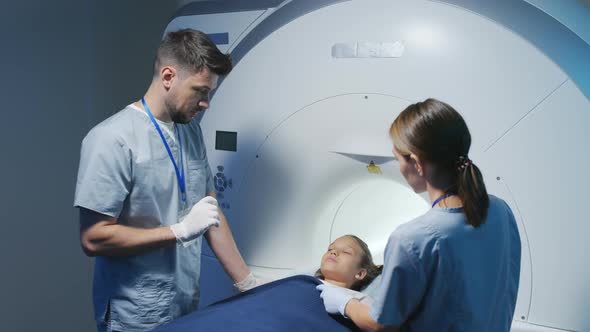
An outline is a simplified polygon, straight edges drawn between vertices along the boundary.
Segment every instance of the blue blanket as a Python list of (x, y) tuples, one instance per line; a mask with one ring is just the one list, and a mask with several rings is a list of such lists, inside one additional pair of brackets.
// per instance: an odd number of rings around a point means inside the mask
[(253, 289), (179, 318), (154, 330), (154, 332), (216, 331), (231, 332), (262, 332), (267, 331), (277, 332), (328, 331), (332, 332), (349, 331), (358, 331), (352, 322), (339, 315), (331, 315), (326, 312), (319, 292), (314, 288), (321, 282), (317, 279), (309, 276), (300, 275), (276, 281)]

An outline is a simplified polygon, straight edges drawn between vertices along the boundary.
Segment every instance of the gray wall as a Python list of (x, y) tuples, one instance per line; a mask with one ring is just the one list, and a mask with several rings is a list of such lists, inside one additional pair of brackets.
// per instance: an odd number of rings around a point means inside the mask
[(95, 1), (61, 0), (47, 1), (32, 0), (28, 1), (4, 1), (0, 8), (0, 61), (3, 77), (0, 81), (2, 123), (0, 127), (1, 160), (0, 213), (2, 225), (0, 245), (1, 284), (0, 318), (2, 331), (92, 331), (94, 327), (91, 298), (92, 260), (82, 254), (79, 244), (77, 212), (72, 206), (81, 139), (93, 125), (142, 95), (151, 78), (151, 65), (155, 48), (168, 21), (178, 6), (177, 1), (133, 0), (120, 1), (112, 0)]

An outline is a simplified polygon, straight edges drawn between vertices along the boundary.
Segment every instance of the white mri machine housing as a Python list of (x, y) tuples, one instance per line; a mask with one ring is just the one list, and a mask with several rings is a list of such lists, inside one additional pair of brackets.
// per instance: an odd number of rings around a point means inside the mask
[[(386, 239), (394, 228), (429, 209), (425, 196), (416, 195), (405, 183), (392, 156), (388, 129), (395, 116), (409, 104), (433, 96), (451, 104), (463, 114), (472, 132), (471, 158), (483, 171), (488, 191), (506, 200), (515, 212), (522, 240), (522, 262), (520, 286), (512, 331), (590, 331), (590, 260), (587, 255), (590, 226), (587, 215), (590, 156), (590, 100), (590, 44), (581, 37), (590, 23), (578, 24), (578, 34), (532, 4), (518, 0), (485, 1), (373, 0), (329, 1), (314, 0), (242, 2), (194, 2), (180, 9), (165, 31), (191, 27), (212, 35), (222, 51), (231, 52), (235, 65), (233, 72), (221, 82), (201, 123), (220, 203), (229, 221), (243, 257), (255, 273), (271, 279), (316, 269), (327, 245), (338, 235), (353, 233), (366, 240), (380, 262)], [(204, 245), (202, 265), (202, 306), (235, 292), (211, 250)], [(331, 50), (336, 43), (352, 47), (354, 53), (344, 57), (334, 57)], [(399, 41), (404, 53), (388, 58), (383, 46)], [(580, 5), (582, 17), (588, 18), (587, 9)]]

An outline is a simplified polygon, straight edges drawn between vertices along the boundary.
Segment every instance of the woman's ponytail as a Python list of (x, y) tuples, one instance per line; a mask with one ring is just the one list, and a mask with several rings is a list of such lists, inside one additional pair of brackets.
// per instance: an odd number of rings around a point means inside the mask
[(461, 199), (463, 203), (463, 210), (468, 223), (474, 227), (478, 227), (484, 223), (486, 218), (489, 205), (489, 199), (483, 179), (482, 175), (478, 167), (466, 156), (461, 156), (457, 162), (457, 194)]

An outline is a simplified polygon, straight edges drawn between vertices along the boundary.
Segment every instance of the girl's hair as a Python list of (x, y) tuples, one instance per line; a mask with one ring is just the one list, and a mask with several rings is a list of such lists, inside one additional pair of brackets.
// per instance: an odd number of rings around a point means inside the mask
[[(372, 256), (367, 244), (361, 239), (354, 235), (345, 235), (342, 237), (348, 237), (354, 239), (361, 248), (361, 260), (359, 268), (364, 268), (367, 272), (365, 278), (356, 282), (352, 285), (351, 285), (350, 289), (358, 291), (362, 290), (365, 287), (372, 282), (375, 278), (381, 274), (383, 268), (382, 264), (378, 266), (374, 264)], [(325, 279), (319, 268), (314, 276), (319, 279)]]
[(413, 104), (402, 111), (392, 124), (390, 130), (390, 135), (397, 150), (408, 159), (412, 152), (420, 159), (435, 165), (442, 174), (449, 177), (453, 184), (445, 189), (446, 193), (453, 193), (459, 196), (463, 203), (463, 209), (468, 223), (474, 227), (477, 227), (484, 223), (489, 205), (489, 199), (481, 173), (478, 167), (469, 159), (468, 154), (471, 142), (471, 137), (465, 121), (458, 112), (449, 105), (436, 99), (431, 98), (424, 101)]

